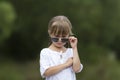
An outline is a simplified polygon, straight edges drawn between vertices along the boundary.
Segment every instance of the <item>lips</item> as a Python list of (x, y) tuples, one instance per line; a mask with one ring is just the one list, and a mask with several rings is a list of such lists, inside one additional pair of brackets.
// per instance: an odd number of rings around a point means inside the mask
[(56, 43), (59, 45), (62, 45), (62, 43), (60, 42)]

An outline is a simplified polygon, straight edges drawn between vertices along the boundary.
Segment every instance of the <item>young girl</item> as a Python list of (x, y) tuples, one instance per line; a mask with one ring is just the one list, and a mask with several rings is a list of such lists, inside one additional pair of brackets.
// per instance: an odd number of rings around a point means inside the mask
[[(83, 65), (81, 64), (80, 59), (78, 54), (77, 45), (78, 41), (76, 37), (75, 36), (71, 36), (73, 35), (71, 30), (72, 28), (72, 27), (71, 23), (67, 17), (63, 16), (56, 16), (52, 18), (49, 23), (48, 28), (48, 32), (51, 42), (50, 46), (47, 48), (42, 49), (40, 53), (40, 68), (41, 76), (47, 80), (76, 80), (75, 73), (81, 72), (82, 68), (83, 70)], [(71, 48), (69, 47), (65, 47), (69, 45), (70, 43)]]

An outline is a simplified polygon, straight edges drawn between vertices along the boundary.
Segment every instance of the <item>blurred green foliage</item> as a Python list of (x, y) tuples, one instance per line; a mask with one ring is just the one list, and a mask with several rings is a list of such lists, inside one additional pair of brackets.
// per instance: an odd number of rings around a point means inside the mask
[[(4, 42), (5, 39), (8, 39), (12, 33), (13, 31), (15, 26), (13, 26), (13, 23), (14, 23), (16, 17), (16, 13), (15, 13), (13, 6), (9, 3), (8, 2), (0, 2), (0, 43), (2, 45), (3, 42)], [(3, 45), (4, 45), (4, 44)]]
[[(39, 72), (39, 64), (36, 65), (32, 62), (31, 62), (27, 65), (25, 65), (28, 62), (37, 59), (39, 59), (39, 54), (41, 49), (48, 46), (49, 40), (48, 41), (47, 27), (49, 20), (54, 16), (59, 15), (63, 15), (67, 16), (70, 20), (73, 26), (73, 32), (76, 34), (79, 41), (78, 45), (81, 61), (83, 63), (84, 67), (83, 71), (79, 74), (77, 74), (77, 78), (81, 80), (120, 80), (120, 76), (119, 78), (120, 72), (120, 65), (118, 61), (120, 60), (120, 46), (119, 48), (120, 42), (120, 0), (57, 0), (59, 1), (53, 0), (0, 0), (0, 59), (3, 63), (0, 69), (0, 80), (28, 80), (34, 80), (37, 76)], [(11, 61), (11, 60), (18, 61), (18, 63), (17, 64), (22, 63), (24, 63), (24, 65), (15, 65), (16, 63), (7, 62), (2, 60), (7, 60), (7, 59)], [(37, 68), (38, 69), (30, 67), (32, 66), (36, 66)], [(6, 75), (6, 73), (8, 73), (11, 75)], [(22, 72), (20, 72), (21, 70), (22, 68)], [(32, 77), (31, 79), (31, 75), (33, 75)], [(34, 61), (37, 63), (39, 62)], [(33, 71), (36, 70), (36, 72)], [(7, 69), (10, 68), (12, 69)], [(24, 73), (26, 74), (21, 74)]]
[(82, 74), (77, 74), (77, 79), (80, 80), (119, 80), (120, 78), (119, 74), (120, 76), (120, 67), (119, 69), (120, 64), (118, 63), (113, 59), (112, 60), (109, 58), (104, 58), (104, 61), (102, 57), (102, 61), (101, 59), (98, 63), (100, 64), (88, 65), (88, 64), (84, 66), (84, 70), (83, 70)]

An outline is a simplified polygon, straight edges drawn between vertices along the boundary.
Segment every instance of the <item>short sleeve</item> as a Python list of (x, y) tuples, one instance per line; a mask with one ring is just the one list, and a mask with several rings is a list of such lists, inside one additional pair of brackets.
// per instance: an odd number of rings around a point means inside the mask
[(49, 62), (49, 56), (48, 58), (49, 54), (48, 56), (48, 50), (47, 52), (44, 48), (42, 51), (41, 49), (40, 56), (40, 72), (42, 77), (44, 78), (46, 76), (43, 75), (46, 70), (50, 67)]
[(77, 72), (81, 72), (83, 68), (83, 64), (80, 64), (80, 70)]

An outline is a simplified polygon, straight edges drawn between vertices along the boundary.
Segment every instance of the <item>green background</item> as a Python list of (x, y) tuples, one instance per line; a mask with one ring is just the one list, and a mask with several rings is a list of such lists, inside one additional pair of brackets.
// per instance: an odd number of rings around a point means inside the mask
[(63, 15), (67, 16), (70, 20), (73, 26), (73, 32), (77, 37), (79, 42), (78, 45), (78, 49), (80, 58), (82, 63), (83, 63), (84, 67), (81, 73), (77, 73), (77, 80), (120, 80), (120, 46), (119, 48), (120, 42), (120, 0), (0, 0), (0, 80), (43, 80), (40, 75), (39, 68), (39, 55), (42, 48), (47, 47), (48, 47), (48, 36), (49, 38), (47, 31), (48, 23), (51, 18), (57, 15)]

